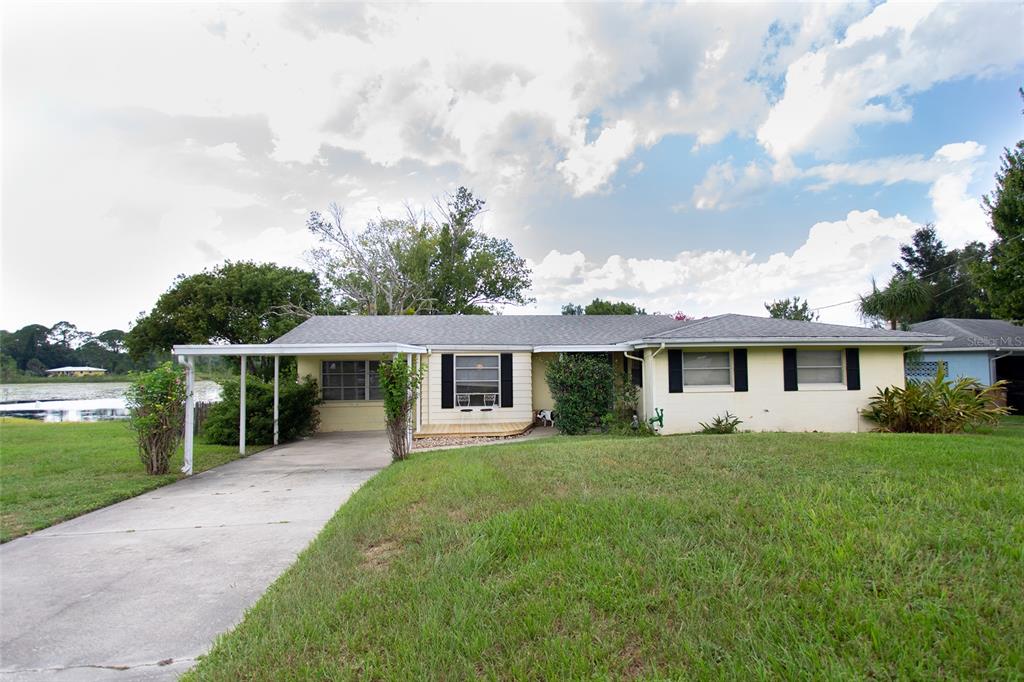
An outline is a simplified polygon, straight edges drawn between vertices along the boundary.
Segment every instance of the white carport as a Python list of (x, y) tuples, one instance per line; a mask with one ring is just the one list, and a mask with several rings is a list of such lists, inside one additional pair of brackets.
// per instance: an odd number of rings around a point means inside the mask
[(415, 355), (417, 363), (422, 362), (421, 355), (428, 352), (428, 348), (406, 344), (386, 343), (360, 344), (270, 344), (175, 345), (171, 352), (186, 369), (186, 393), (183, 473), (190, 476), (193, 471), (194, 429), (194, 408), (195, 358), (201, 356), (240, 356), (240, 377), (239, 452), (244, 456), (246, 444), (246, 391), (247, 359), (251, 357), (274, 357), (273, 406), (273, 444), (277, 446), (279, 437), (279, 380), (280, 360), (281, 356), (378, 354), (394, 356), (404, 352), (411, 368)]

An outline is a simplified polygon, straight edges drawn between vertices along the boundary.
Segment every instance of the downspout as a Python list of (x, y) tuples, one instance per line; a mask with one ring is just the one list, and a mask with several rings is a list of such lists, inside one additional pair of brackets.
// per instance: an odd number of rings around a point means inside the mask
[(651, 391), (652, 392), (650, 415), (656, 415), (657, 405), (656, 407), (657, 387), (655, 365), (653, 361), (659, 353), (666, 349), (666, 345), (663, 341), (659, 348), (652, 353)]

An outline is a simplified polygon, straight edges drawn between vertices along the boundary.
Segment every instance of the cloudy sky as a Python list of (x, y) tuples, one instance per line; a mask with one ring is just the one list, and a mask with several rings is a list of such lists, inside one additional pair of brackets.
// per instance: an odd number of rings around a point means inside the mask
[[(977, 201), (991, 188), (1001, 149), (1023, 136), (1017, 88), (1024, 79), (1024, 12), (1018, 2), (983, 4), (572, 5), (122, 4), (6, 4), (2, 13), (2, 327), (69, 320), (90, 331), (126, 326), (181, 273), (192, 273), (230, 258), (304, 265), (306, 213), (336, 200), (354, 230), (375, 214), (424, 204), (464, 183), (489, 202), (483, 228), (511, 240), (534, 268), (536, 312), (557, 312), (562, 304), (600, 297), (632, 300), (658, 311), (763, 313), (762, 301), (799, 293), (818, 307), (851, 298), (886, 271), (915, 227), (932, 221), (950, 246), (993, 238)], [(853, 305), (824, 309), (823, 320), (858, 323)]]

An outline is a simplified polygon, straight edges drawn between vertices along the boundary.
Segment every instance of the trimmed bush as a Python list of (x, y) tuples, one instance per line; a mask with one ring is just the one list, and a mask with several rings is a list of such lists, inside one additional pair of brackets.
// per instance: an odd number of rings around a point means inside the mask
[(973, 378), (959, 378), (947, 382), (941, 364), (935, 378), (921, 381), (909, 380), (904, 388), (893, 386), (880, 389), (861, 414), (878, 425), (875, 430), (885, 432), (955, 433), (980, 426), (996, 424), (1009, 411), (997, 403), (997, 396), (1006, 382), (1001, 381), (986, 388)]
[(183, 369), (167, 361), (152, 371), (140, 375), (128, 388), (125, 394), (126, 406), (129, 412), (129, 424), (137, 436), (139, 456), (149, 475), (162, 475), (168, 473), (170, 457), (183, 437), (184, 413), (184, 403), (186, 395), (186, 385)]
[[(315, 408), (321, 401), (317, 382), (309, 377), (297, 383), (294, 376), (282, 377), (280, 383), (279, 422), (279, 441), (284, 443), (312, 435), (319, 428), (319, 414)], [(273, 383), (248, 375), (246, 383), (246, 441), (251, 444), (273, 444)], [(222, 383), (222, 400), (212, 405), (203, 427), (203, 436), (210, 443), (226, 445), (237, 445), (239, 432), (239, 379), (231, 379)]]
[(570, 435), (584, 434), (602, 425), (602, 418), (614, 408), (614, 373), (611, 365), (604, 354), (563, 353), (549, 365), (546, 374), (546, 379), (554, 400), (554, 425), (562, 433)]

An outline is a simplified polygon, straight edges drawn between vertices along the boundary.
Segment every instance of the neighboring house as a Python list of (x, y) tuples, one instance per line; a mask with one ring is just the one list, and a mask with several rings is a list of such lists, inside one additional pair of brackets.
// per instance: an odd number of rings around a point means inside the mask
[(948, 377), (971, 377), (988, 386), (1001, 379), (1007, 381), (1007, 404), (1018, 413), (1024, 412), (1024, 328), (1001, 320), (940, 318), (911, 325), (911, 330), (948, 337), (942, 344), (923, 349), (922, 360), (908, 365), (908, 378), (923, 378), (935, 375), (939, 363), (943, 363)]
[(87, 376), (101, 376), (107, 373), (107, 369), (84, 366), (67, 366), (64, 367), (45, 370), (48, 376), (74, 376), (78, 377)]
[(377, 381), (378, 361), (395, 353), (405, 353), (411, 363), (423, 368), (425, 376), (415, 414), (415, 435), (513, 433), (530, 428), (538, 410), (555, 408), (545, 377), (546, 367), (561, 352), (599, 353), (607, 357), (621, 377), (641, 387), (641, 418), (664, 412), (663, 434), (699, 430), (699, 423), (728, 411), (743, 420), (743, 429), (797, 431), (856, 431), (871, 428), (859, 414), (879, 386), (904, 385), (904, 351), (944, 340), (934, 335), (727, 314), (699, 320), (680, 321), (668, 316), (315, 316), (270, 344), (246, 346), (177, 346), (173, 352), (186, 361), (196, 355), (262, 355), (297, 356), (298, 374), (315, 378), (322, 388), (321, 429), (327, 431), (383, 429), (385, 419)]

